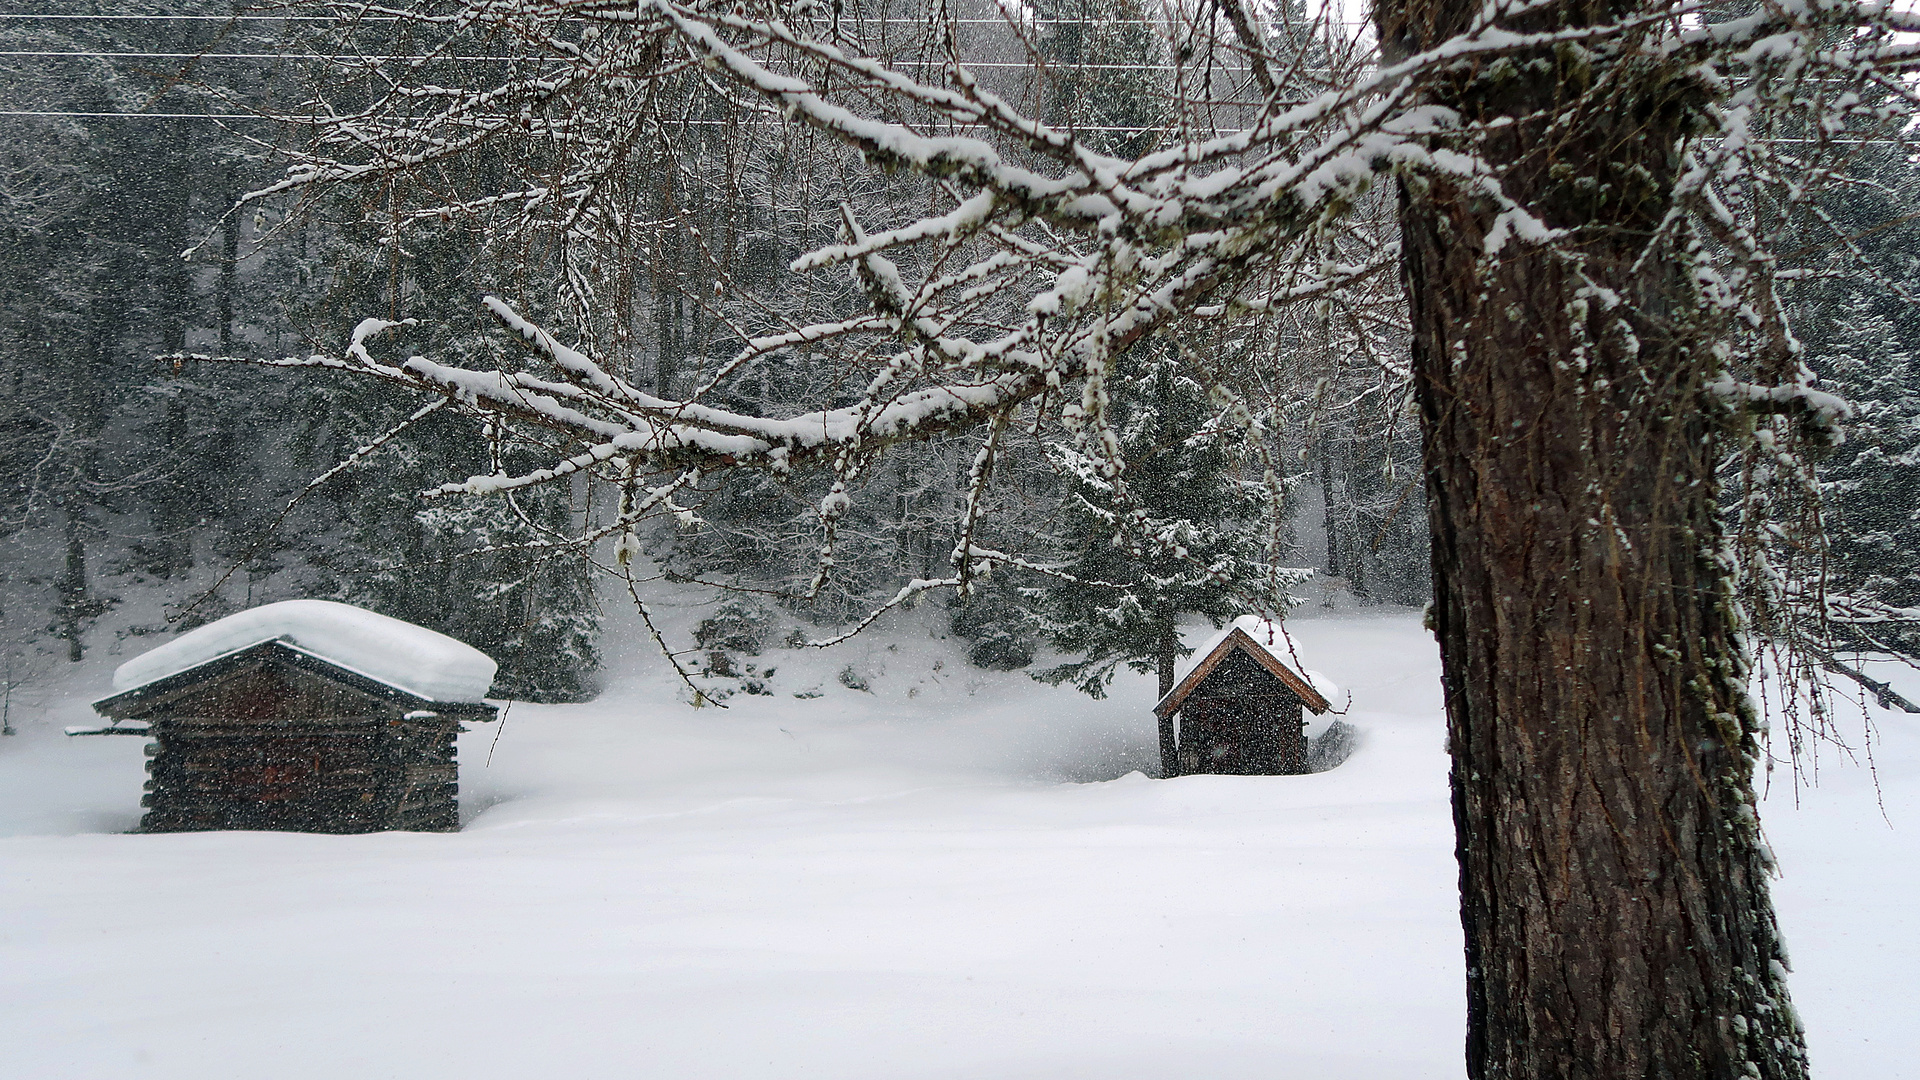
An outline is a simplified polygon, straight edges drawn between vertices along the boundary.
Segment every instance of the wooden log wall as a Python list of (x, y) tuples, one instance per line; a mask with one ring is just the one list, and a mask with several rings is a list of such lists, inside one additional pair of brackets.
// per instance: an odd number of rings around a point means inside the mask
[(383, 830), (450, 831), (458, 828), (457, 779), (454, 742), (459, 722), (435, 717), (370, 716), (319, 721), (237, 722), (230, 718), (173, 717), (153, 723), (143, 831), (253, 829), (348, 833)]
[(389, 722), (394, 810), (391, 828), (418, 831), (454, 831), (458, 829), (458, 793), (455, 737), (460, 729), (459, 722), (437, 718), (418, 717)]

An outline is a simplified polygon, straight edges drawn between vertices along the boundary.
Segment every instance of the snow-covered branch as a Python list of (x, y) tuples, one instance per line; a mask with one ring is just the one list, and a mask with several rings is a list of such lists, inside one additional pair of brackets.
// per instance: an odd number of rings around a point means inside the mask
[[(555, 0), (470, 0), (448, 9), (383, 9), (427, 46), (410, 66), (340, 66), (353, 78), (309, 103), (321, 135), (259, 199), (318, 194), (377, 181), (398, 194), (370, 213), (396, 247), (445, 224), (554, 263), (546, 289), (488, 296), (484, 305), (524, 350), (523, 362), (474, 363), (430, 355), (379, 359), (361, 332), (340, 353), (273, 362), (357, 372), (448, 402), (553, 450), (538, 468), (447, 479), (432, 495), (497, 494), (586, 475), (631, 491), (682, 491), (682, 478), (752, 470), (782, 481), (813, 469), (832, 483), (814, 502), (824, 538), (816, 589), (833, 562), (835, 524), (885, 453), (904, 442), (971, 437), (973, 466), (952, 512), (950, 574), (924, 576), (887, 604), (905, 604), (923, 588), (965, 586), (980, 561), (973, 533), (1005, 431), (1049, 432), (1074, 450), (1075, 469), (1125, 503), (1128, 482), (1113, 397), (1119, 360), (1151, 342), (1169, 342), (1244, 439), (1278, 506), (1285, 477), (1269, 446), (1292, 393), (1338, 408), (1389, 397), (1406, 372), (1396, 238), (1379, 189), (1440, 184), (1472, 193), (1487, 215), (1462, 237), (1483, 265), (1517, 252), (1544, 252), (1583, 273), (1589, 241), (1612, 223), (1518, 195), (1502, 143), (1519, 114), (1436, 106), (1464, 81), (1495, 87), (1527, 63), (1585, 64), (1613, 54), (1640, 54), (1699, 122), (1680, 152), (1671, 211), (1643, 240), (1643, 262), (1687, 257), (1704, 318), (1726, 327), (1724, 375), (1705, 390), (1746, 413), (1796, 411), (1831, 429), (1846, 406), (1807, 380), (1782, 299), (1795, 273), (1769, 244), (1770, 228), (1789, 218), (1837, 229), (1810, 194), (1819, 178), (1842, 173), (1847, 138), (1903, 137), (1917, 98), (1902, 74), (1913, 61), (1911, 16), (1883, 4), (1768, 3), (1734, 16), (1692, 2), (1616, 6), (1614, 18), (1568, 17), (1553, 0), (1486, 5), (1452, 37), (1415, 53), (1355, 36), (1237, 1), (1158, 15), (1165, 60), (1126, 74), (1168, 89), (1166, 106), (1136, 125), (1091, 126), (1045, 102), (1053, 74), (1018, 9), (964, 27), (943, 14), (862, 25), (805, 5), (644, 0), (616, 7)], [(1594, 339), (1648, 332), (1641, 307), (1595, 280), (1570, 316)], [(803, 359), (836, 370), (832, 398), (794, 406), (747, 392)], [(1639, 68), (1613, 64), (1570, 116), (1605, 107)], [(1331, 393), (1317, 370), (1332, 361), (1376, 379)], [(436, 59), (491, 48), (502, 64), (455, 70)]]

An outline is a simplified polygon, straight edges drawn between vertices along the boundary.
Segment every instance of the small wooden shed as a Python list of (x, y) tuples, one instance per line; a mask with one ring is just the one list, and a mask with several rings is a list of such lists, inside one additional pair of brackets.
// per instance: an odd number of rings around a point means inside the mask
[(1304, 709), (1320, 715), (1331, 707), (1310, 679), (1283, 661), (1266, 641), (1277, 633), (1271, 624), (1250, 616), (1237, 621), (1200, 650), (1166, 696), (1155, 706), (1164, 776), (1200, 773), (1251, 774), (1295, 774), (1308, 772)]
[(452, 831), (458, 828), (456, 737), (463, 721), (495, 719), (495, 707), (480, 700), (493, 676), (494, 662), (464, 644), (412, 624), (326, 601), (294, 601), (257, 608), (198, 629), (121, 667), (114, 684), (128, 688), (94, 705), (112, 724), (81, 733), (143, 733), (150, 737), (143, 832), (244, 829), (347, 833), (387, 830)]

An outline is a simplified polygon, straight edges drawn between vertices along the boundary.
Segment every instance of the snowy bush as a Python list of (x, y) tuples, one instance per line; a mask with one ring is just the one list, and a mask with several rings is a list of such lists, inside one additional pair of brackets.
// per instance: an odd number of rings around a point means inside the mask
[(1360, 732), (1355, 726), (1337, 719), (1331, 722), (1326, 729), (1309, 742), (1307, 756), (1308, 772), (1315, 773), (1329, 771), (1345, 762), (1357, 748), (1360, 740)]
[(965, 596), (955, 596), (949, 603), (951, 632), (968, 640), (967, 659), (973, 666), (990, 670), (1016, 670), (1033, 663), (1037, 646), (1033, 635), (1035, 620), (1027, 610), (1022, 597), (1004, 578), (997, 578)]

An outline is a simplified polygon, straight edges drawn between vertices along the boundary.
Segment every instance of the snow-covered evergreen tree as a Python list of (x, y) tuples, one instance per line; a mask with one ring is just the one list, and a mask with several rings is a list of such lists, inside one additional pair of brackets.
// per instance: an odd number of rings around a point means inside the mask
[(1051, 448), (1052, 457), (1067, 478), (1068, 490), (1055, 531), (1061, 577), (1045, 578), (1029, 590), (1042, 630), (1055, 648), (1077, 658), (1035, 674), (1050, 684), (1069, 683), (1100, 698), (1120, 663), (1158, 676), (1162, 695), (1170, 688), (1176, 660), (1189, 651), (1180, 641), (1179, 626), (1192, 615), (1219, 625), (1253, 606), (1269, 613), (1283, 612), (1289, 601), (1286, 590), (1311, 575), (1311, 571), (1277, 568), (1269, 560), (1272, 500), (1264, 482), (1242, 476), (1230, 444), (1245, 435), (1226, 422), (1206, 391), (1168, 350), (1148, 345), (1119, 360), (1111, 393), (1117, 454), (1111, 456), (1060, 442)]
[[(494, 694), (534, 701), (579, 701), (595, 693), (599, 615), (586, 564), (565, 555), (581, 527), (569, 489), (554, 487), (497, 500), (422, 499), (446, 475), (528, 466), (530, 448), (509, 440), (491, 443), (473, 419), (442, 413), (417, 420), (406, 438), (387, 441), (356, 467), (340, 470), (318, 493), (337, 513), (339, 527), (330, 536), (309, 537), (300, 547), (329, 570), (333, 597), (448, 634), (485, 652), (499, 663)], [(328, 311), (378, 305), (423, 318), (412, 345), (483, 355), (500, 347), (465, 300), (474, 287), (472, 249), (448, 240), (413, 245), (405, 261), (383, 274), (387, 255), (379, 247), (336, 235), (329, 240), (335, 285), (305, 317), (325, 323)], [(382, 387), (315, 379), (305, 398), (314, 437), (301, 459), (300, 472), (319, 476), (404, 420), (413, 409)]]
[(1825, 511), (1828, 567), (1828, 609), (1836, 631), (1852, 645), (1872, 649), (1896, 648), (1913, 656), (1920, 647), (1920, 627), (1890, 616), (1884, 609), (1920, 609), (1920, 373), (1915, 370), (1915, 351), (1889, 311), (1890, 301), (1882, 295), (1859, 289), (1840, 302), (1826, 350), (1817, 363), (1825, 385), (1846, 398), (1854, 409), (1845, 440), (1818, 469)]
[(1154, 147), (1166, 118), (1167, 88), (1159, 70), (1166, 53), (1156, 24), (1147, 18), (1147, 8), (1137, 0), (1038, 0), (1032, 6), (1047, 85), (1046, 120), (1078, 135), (1086, 145), (1119, 157), (1136, 158)]

